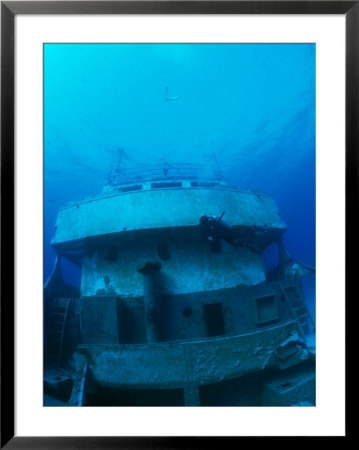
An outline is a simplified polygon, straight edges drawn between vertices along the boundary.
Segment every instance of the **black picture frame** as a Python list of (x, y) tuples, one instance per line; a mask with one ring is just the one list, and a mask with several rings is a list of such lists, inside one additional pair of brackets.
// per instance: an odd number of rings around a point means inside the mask
[[(76, 449), (153, 448), (198, 448), (221, 445), (226, 446), (238, 445), (237, 438), (215, 437), (91, 437), (27, 437), (14, 435), (15, 410), (14, 405), (14, 259), (14, 143), (14, 24), (16, 15), (23, 14), (231, 14), (332, 14), (345, 15), (346, 23), (346, 193), (345, 206), (346, 234), (345, 238), (346, 246), (346, 342), (349, 343), (348, 334), (348, 294), (354, 285), (355, 265), (352, 263), (356, 248), (356, 233), (359, 228), (355, 213), (358, 205), (359, 83), (359, 1), (252, 1), (74, 1), (1, 1), (1, 220), (1, 404), (1, 438), (0, 447), (10, 449)], [(346, 439), (351, 435), (348, 418), (348, 401), (350, 396), (346, 396)], [(346, 373), (348, 373), (348, 362), (346, 358)]]

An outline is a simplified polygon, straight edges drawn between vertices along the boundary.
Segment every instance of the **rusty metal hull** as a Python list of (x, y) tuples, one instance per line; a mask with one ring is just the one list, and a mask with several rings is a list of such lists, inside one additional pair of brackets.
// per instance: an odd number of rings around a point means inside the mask
[(243, 335), (236, 335), (187, 341), (130, 345), (79, 345), (77, 353), (85, 355), (94, 378), (98, 385), (115, 388), (151, 388), (155, 389), (174, 388), (186, 388), (186, 386), (198, 386), (227, 380), (269, 368), (277, 368), (284, 369), (298, 364), (311, 358), (312, 356), (299, 336), (296, 321), (290, 321), (267, 329)]

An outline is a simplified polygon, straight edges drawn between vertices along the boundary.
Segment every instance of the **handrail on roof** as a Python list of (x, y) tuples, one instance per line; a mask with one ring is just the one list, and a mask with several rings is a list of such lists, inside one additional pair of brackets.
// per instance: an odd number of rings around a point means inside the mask
[(122, 168), (115, 168), (110, 171), (108, 178), (108, 184), (112, 186), (122, 184), (126, 184), (150, 181), (182, 179), (191, 179), (195, 180), (200, 179), (207, 180), (222, 181), (223, 177), (219, 168), (215, 166), (205, 166), (200, 164), (184, 163), (171, 164), (166, 162), (163, 164), (153, 164), (141, 165), (140, 167)]

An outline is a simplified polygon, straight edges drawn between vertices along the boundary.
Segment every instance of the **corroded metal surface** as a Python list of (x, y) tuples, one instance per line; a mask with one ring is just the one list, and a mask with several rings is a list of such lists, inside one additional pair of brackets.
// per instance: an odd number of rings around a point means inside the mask
[[(265, 276), (261, 256), (246, 248), (228, 246), (219, 254), (210, 251), (207, 241), (181, 238), (177, 240), (169, 241), (170, 258), (162, 262), (161, 281), (163, 291), (175, 294), (180, 293), (219, 289), (233, 287), (241, 284), (252, 285), (264, 282)], [(120, 250), (116, 261), (108, 261), (103, 255), (96, 253), (91, 257), (85, 257), (82, 266), (81, 294), (85, 296), (93, 296), (106, 289), (105, 278), (109, 281), (109, 287), (116, 295), (129, 295), (136, 296), (143, 295), (143, 276), (137, 271), (148, 261), (158, 259), (156, 246), (157, 240), (156, 236), (148, 236), (147, 240), (139, 243), (128, 249)]]
[(57, 221), (55, 235), (51, 243), (56, 244), (87, 238), (85, 237), (104, 235), (132, 230), (137, 230), (173, 227), (191, 227), (198, 225), (200, 217), (206, 214), (219, 216), (225, 211), (227, 221), (236, 226), (265, 226), (271, 228), (284, 229), (285, 225), (280, 218), (276, 204), (270, 195), (232, 189), (210, 189), (180, 188), (178, 189), (164, 189), (119, 193), (115, 195), (101, 196), (79, 202), (60, 210)]
[(90, 345), (80, 345), (77, 352), (85, 355), (96, 382), (103, 386), (114, 387), (147, 388), (179, 388), (189, 385), (199, 385), (217, 382), (272, 367), (286, 368), (304, 361), (311, 356), (302, 344), (297, 332), (297, 326), (295, 321), (291, 321), (265, 330), (238, 336), (230, 336), (192, 341), (187, 341), (167, 343), (155, 343), (143, 345), (114, 345), (110, 346)]
[[(280, 369), (280, 374), (307, 361), (313, 362), (315, 355), (306, 342), (296, 313), (276, 278), (268, 282), (262, 257), (265, 249), (273, 242), (279, 242), (286, 228), (272, 196), (221, 185), (200, 188), (188, 180), (180, 183), (168, 183), (167, 188), (151, 185), (112, 189), (92, 198), (67, 205), (59, 212), (53, 246), (57, 254), (82, 265), (81, 297), (76, 303), (74, 328), (80, 326), (80, 337), (71, 351), (71, 360), (86, 368), (86, 377), (79, 368), (73, 367), (76, 374), (73, 404), (84, 404), (85, 381), (87, 374), (99, 389), (132, 390), (183, 390), (184, 405), (196, 406), (217, 401), (217, 386), (255, 375), (262, 378), (274, 372), (266, 369)], [(207, 217), (209, 224), (218, 224), (224, 213), (222, 227), (208, 233), (200, 224), (200, 218)], [(224, 323), (222, 328), (214, 326), (215, 322)], [(262, 391), (258, 384), (255, 396)]]

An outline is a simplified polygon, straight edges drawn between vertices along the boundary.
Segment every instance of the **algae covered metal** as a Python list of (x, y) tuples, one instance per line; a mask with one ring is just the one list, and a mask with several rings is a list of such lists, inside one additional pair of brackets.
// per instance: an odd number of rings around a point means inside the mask
[[(99, 195), (66, 205), (59, 212), (52, 244), (57, 256), (55, 268), (45, 287), (45, 403), (54, 399), (67, 406), (281, 406), (315, 404), (315, 367), (314, 324), (305, 302), (301, 278), (313, 274), (314, 270), (290, 257), (284, 248), (282, 236), (287, 231), (272, 195), (242, 189), (227, 184), (216, 171), (189, 164), (153, 166), (148, 173), (115, 172)], [(66, 258), (81, 267), (81, 285), (78, 291), (66, 285), (61, 278), (61, 258)], [(278, 262), (276, 267), (267, 268), (263, 257), (269, 246), (277, 246)], [(61, 382), (55, 382), (61, 372)]]

